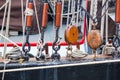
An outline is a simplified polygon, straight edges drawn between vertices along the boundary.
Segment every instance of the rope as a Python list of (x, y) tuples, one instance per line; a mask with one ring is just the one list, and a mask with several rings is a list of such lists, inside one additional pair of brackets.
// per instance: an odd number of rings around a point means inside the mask
[[(6, 27), (6, 31), (5, 36), (8, 37), (9, 26), (10, 18), (10, 14), (11, 4), (11, 0), (10, 0), (8, 6), (8, 12), (7, 16), (8, 14), (7, 18)], [(7, 48), (7, 44), (5, 38), (4, 41), (4, 46), (5, 44), (3, 53), (4, 63), (5, 61), (4, 66), (4, 71), (6, 67), (5, 57), (5, 55)], [(3, 72), (2, 76), (2, 80), (4, 80), (4, 78), (5, 72)]]
[[(104, 21), (105, 17), (105, 14), (101, 19), (101, 38), (103, 39), (104, 28), (105, 20)], [(102, 10), (102, 15), (105, 11), (105, 6)], [(104, 5), (105, 1), (105, 0), (102, 1), (102, 7)]]
[(40, 35), (40, 27), (38, 17), (37, 13), (36, 4), (35, 0), (33, 0), (35, 11), (36, 18), (38, 30), (38, 31)]
[(72, 16), (70, 23), (70, 24), (75, 25), (75, 17), (74, 19), (75, 16), (75, 12), (74, 14), (75, 10), (75, 4), (74, 0), (72, 0), (71, 6)]
[(23, 40), (21, 41), (25, 42), (24, 41), (25, 33), (24, 35), (25, 31), (25, 24), (26, 22), (25, 21), (23, 8), (23, 0), (21, 0), (21, 7), (22, 19), (22, 24), (23, 36)]
[[(8, 37), (9, 27), (10, 18), (10, 14), (11, 10), (10, 11), (11, 7), (11, 0), (10, 1), (9, 3), (8, 6), (9, 4), (8, 8), (8, 12), (7, 16), (8, 14), (7, 18), (6, 27), (6, 31), (5, 36)], [(5, 55), (7, 48), (7, 44), (5, 39), (4, 41), (4, 46), (5, 44), (4, 49), (3, 56), (5, 59)]]
[[(24, 22), (25, 22), (23, 28), (23, 45), (25, 41), (25, 32), (26, 20), (26, 14), (24, 18), (25, 19)], [(28, 4), (28, 0), (26, 0), (26, 5), (25, 10), (27, 8)], [(22, 5), (23, 5), (23, 4), (22, 3)]]
[(95, 0), (93, 12), (93, 18), (96, 18), (97, 14), (96, 16), (97, 11), (97, 8), (98, 0)]
[(66, 64), (58, 65), (44, 66), (34, 67), (20, 68), (12, 69), (0, 70), (0, 74), (2, 72), (10, 72), (23, 71), (32, 70), (45, 69), (56, 68), (69, 67), (79, 66), (86, 65), (100, 64), (109, 63), (120, 62), (120, 60), (118, 59), (116, 60), (111, 60), (97, 61), (90, 62), (80, 63)]
[[(107, 45), (108, 37), (108, 9), (106, 12), (106, 43)], [(106, 8), (107, 10), (108, 7), (108, 3), (107, 1)]]
[(70, 11), (69, 13), (70, 9), (70, 0), (67, 1), (69, 1), (68, 4), (68, 10), (67, 21), (67, 28), (69, 24), (69, 15)]
[[(4, 80), (5, 74), (4, 70), (3, 72), (2, 76), (2, 80)], [(3, 70), (7, 69), (6, 68), (6, 63), (4, 63), (4, 67)]]
[[(93, 7), (94, 0), (91, 0), (90, 12), (90, 15), (93, 15), (93, 9), (94, 5)], [(90, 18), (89, 23), (89, 32), (91, 30), (91, 26), (92, 20)]]
[(6, 0), (6, 1), (0, 8), (1, 11), (7, 4), (7, 2), (8, 4), (10, 0)]
[(79, 49), (77, 49), (73, 51), (71, 56), (75, 58), (82, 58), (87, 56), (89, 54), (82, 52), (84, 51), (80, 51)]
[[(77, 14), (76, 25), (79, 26), (78, 24), (79, 12)], [(79, 7), (81, 6), (77, 5), (77, 11), (79, 11)], [(77, 3), (80, 3), (80, 0), (78, 0)], [(81, 12), (81, 9), (80, 10)]]
[[(5, 21), (7, 9), (7, 4), (5, 7), (3, 20), (2, 24), (1, 33), (2, 34), (3, 34), (3, 30), (5, 26), (3, 25), (5, 25)], [(1, 41), (3, 39), (1, 38), (0, 38)]]
[(4, 36), (1, 34), (0, 35), (2, 37), (13, 44), (18, 47), (21, 47), (18, 45), (14, 42), (8, 38)]

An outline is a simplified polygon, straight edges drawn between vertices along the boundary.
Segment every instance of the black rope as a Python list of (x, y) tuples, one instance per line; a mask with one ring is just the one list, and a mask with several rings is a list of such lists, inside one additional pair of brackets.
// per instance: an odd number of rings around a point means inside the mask
[[(88, 14), (89, 18), (91, 18), (93, 22), (94, 23), (98, 22), (105, 14), (108, 9), (109, 8), (105, 9), (105, 12), (100, 16), (96, 16), (94, 19), (92, 15), (89, 14), (91, 13), (88, 13), (86, 9), (84, 9), (80, 4), (81, 9), (86, 13), (87, 16)], [(106, 0), (102, 7), (98, 12), (97, 10), (97, 14), (99, 12), (101, 12), (101, 11), (106, 5), (106, 3), (110, 0)]]

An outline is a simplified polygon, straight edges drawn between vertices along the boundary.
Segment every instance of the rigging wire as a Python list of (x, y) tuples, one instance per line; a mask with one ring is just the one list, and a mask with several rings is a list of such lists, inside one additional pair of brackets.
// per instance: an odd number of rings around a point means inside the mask
[[(100, 31), (101, 35), (102, 40), (103, 38), (104, 30), (105, 18), (105, 14), (101, 19), (101, 33)], [(104, 14), (106, 8), (105, 6), (102, 10), (102, 14)], [(102, 6), (103, 6), (106, 0), (103, 0), (102, 2)]]
[(96, 18), (97, 14), (96, 16), (97, 10), (97, 8), (98, 0), (95, 0), (93, 11), (93, 18)]
[(71, 5), (72, 17), (70, 23), (70, 24), (75, 25), (75, 2), (76, 1), (72, 0)]
[(6, 0), (6, 1), (0, 8), (1, 11), (7, 4), (8, 2), (9, 4), (10, 0)]
[[(92, 19), (92, 20), (95, 23), (99, 22), (99, 20), (101, 20), (102, 17), (106, 14), (106, 11), (108, 10), (108, 8), (105, 8), (105, 10), (103, 14), (101, 14), (101, 16), (98, 16), (98, 13), (100, 13), (101, 10), (106, 6), (106, 3), (110, 0), (107, 0), (104, 3), (101, 9), (100, 10), (97, 10), (97, 4), (98, 4), (98, 0), (95, 1), (94, 3), (95, 3), (93, 8), (95, 8), (93, 11), (94, 13), (93, 13), (93, 17), (87, 12), (87, 14), (91, 19), (90, 20)], [(89, 30), (91, 30), (91, 27), (89, 27)], [(94, 17), (94, 14), (96, 17)], [(91, 23), (89, 23), (91, 25)], [(97, 11), (96, 10), (97, 10)]]
[[(10, 24), (9, 26), (10, 18), (11, 6), (11, 0), (10, 1), (8, 5), (8, 11), (6, 24), (6, 31), (5, 36), (8, 37), (9, 28)], [(5, 59), (5, 55), (7, 48), (7, 44), (5, 38), (4, 40), (4, 49), (3, 56)]]
[[(106, 43), (107, 45), (108, 37), (108, 9), (106, 12)], [(106, 4), (106, 10), (108, 7), (108, 1)]]
[[(93, 7), (94, 1), (95, 0), (91, 0), (90, 13), (90, 15), (93, 15), (93, 9), (94, 5)], [(89, 32), (91, 30), (91, 26), (92, 20), (90, 18), (89, 23), (89, 30), (88, 28)]]
[(20, 48), (20, 46), (16, 44), (16, 43), (5, 36), (1, 34), (0, 35), (2, 37), (16, 46)]
[(69, 17), (70, 9), (70, 1), (72, 0), (67, 0), (69, 1), (68, 4), (68, 8), (67, 19), (67, 28), (69, 24), (70, 15)]
[(24, 43), (25, 33), (24, 35), (25, 31), (25, 24), (26, 22), (25, 21), (23, 8), (23, 0), (21, 0), (21, 8), (22, 20), (22, 24), (23, 36), (23, 40), (22, 40)]
[[(8, 37), (9, 25), (10, 27), (9, 23), (10, 21), (10, 17), (11, 7), (11, 0), (10, 0), (8, 4), (8, 11), (6, 24), (6, 31), (5, 36)], [(6, 68), (5, 55), (7, 48), (7, 44), (5, 38), (4, 41), (4, 45), (3, 58), (5, 63), (4, 64), (4, 71)], [(2, 76), (2, 80), (4, 80), (5, 74), (5, 72), (3, 72)]]
[(38, 17), (36, 6), (36, 4), (35, 0), (33, 0), (33, 1), (35, 12), (37, 24), (39, 35), (41, 31), (40, 32), (40, 27)]
[[(2, 78), (2, 80), (4, 80), (5, 76), (5, 72), (3, 71)], [(3, 70), (5, 70), (6, 70), (6, 64), (8, 63), (4, 63), (4, 66)]]
[[(23, 43), (21, 44), (24, 44), (25, 40), (25, 32), (26, 20), (26, 16), (28, 15), (26, 15), (22, 18), (24, 18), (24, 23), (25, 21), (23, 28)], [(26, 0), (26, 5), (25, 9), (27, 9), (28, 1), (29, 0)], [(23, 13), (25, 12), (23, 11), (22, 11)], [(23, 4), (22, 3), (22, 5), (23, 5)]]
[[(80, 7), (81, 6), (77, 5), (77, 11), (79, 11), (79, 7), (80, 9), (80, 12), (77, 13), (76, 25), (79, 26), (78, 21), (79, 23), (78, 19), (79, 21), (78, 17), (79, 19), (79, 15), (81, 12), (81, 8)], [(77, 3), (80, 3), (80, 0), (78, 0)], [(80, 23), (81, 23), (81, 22), (80, 21)]]
[[(7, 5), (5, 5), (5, 7), (3, 19), (1, 31), (1, 34), (3, 34), (3, 30), (5, 26), (5, 22), (7, 9)], [(2, 37), (0, 37), (0, 40), (2, 40)]]

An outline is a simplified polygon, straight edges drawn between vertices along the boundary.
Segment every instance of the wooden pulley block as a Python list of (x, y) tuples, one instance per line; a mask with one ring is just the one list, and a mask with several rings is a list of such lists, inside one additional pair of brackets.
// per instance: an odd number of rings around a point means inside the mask
[(71, 25), (70, 24), (68, 28), (67, 26), (67, 29), (65, 31), (65, 41), (69, 43), (69, 44), (73, 44), (77, 42), (78, 38), (78, 28), (75, 26)]
[(99, 30), (95, 29), (95, 25), (94, 24), (94, 29), (90, 31), (89, 32), (87, 36), (87, 42), (90, 48), (94, 49), (95, 50), (102, 44), (102, 40), (101, 35)]

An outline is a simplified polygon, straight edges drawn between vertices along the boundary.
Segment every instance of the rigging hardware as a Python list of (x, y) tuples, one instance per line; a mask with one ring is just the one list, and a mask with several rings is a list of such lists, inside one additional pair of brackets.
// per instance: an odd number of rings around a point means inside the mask
[(78, 38), (78, 31), (77, 27), (73, 25), (69, 25), (65, 31), (65, 41), (69, 43), (70, 44), (75, 44), (77, 42)]
[[(87, 42), (89, 47), (90, 45), (90, 49), (91, 47), (93, 51), (92, 54), (94, 55), (93, 60), (96, 60), (96, 49), (102, 44), (102, 40), (101, 36), (100, 31), (96, 29), (97, 24), (98, 20), (98, 16), (96, 15), (97, 9), (97, 2), (99, 1), (95, 1), (94, 7), (93, 12), (94, 10), (94, 15), (92, 16), (85, 10), (84, 10), (86, 14), (87, 15), (91, 18), (93, 22), (92, 26), (93, 28), (93, 30), (90, 30), (87, 35)], [(102, 16), (101, 15), (101, 17), (102, 17)]]
[(55, 20), (56, 32), (55, 39), (53, 43), (52, 48), (55, 52), (51, 55), (52, 60), (60, 60), (60, 53), (59, 55), (58, 51), (60, 48), (60, 42), (61, 38), (59, 36), (59, 31), (61, 20), (61, 14), (62, 6), (62, 2), (59, 0), (58, 0), (55, 5)]
[[(26, 34), (26, 40), (23, 45), (22, 49), (24, 54), (22, 57), (23, 57), (24, 61), (28, 61), (29, 59), (28, 52), (30, 51), (31, 47), (29, 41), (29, 36), (32, 24), (33, 10), (33, 0), (29, 0), (28, 2), (28, 6), (26, 7), (28, 7), (25, 12), (26, 14), (26, 26), (25, 30)], [(27, 45), (27, 49), (26, 47)]]
[(41, 37), (37, 46), (38, 50), (37, 57), (36, 55), (36, 60), (45, 60), (45, 54), (43, 54), (44, 49), (45, 51), (46, 45), (44, 42), (44, 34), (47, 24), (48, 10), (48, 4), (45, 0), (43, 7), (42, 20), (42, 26), (41, 33)]
[(93, 26), (93, 30), (90, 30), (88, 33), (87, 38), (87, 42), (91, 49), (92, 48), (93, 49), (93, 53), (94, 55), (93, 60), (96, 60), (96, 50), (102, 43), (102, 39), (100, 33), (100, 31), (96, 29), (96, 25), (94, 23)]
[(116, 24), (116, 35), (114, 35), (114, 37), (112, 41), (112, 44), (115, 49), (114, 51), (113, 49), (112, 56), (114, 58), (119, 58), (120, 56), (120, 50), (118, 50), (118, 47), (120, 47), (120, 35), (119, 37), (118, 32), (119, 24)]
[(113, 42), (112, 43), (115, 48), (115, 50), (113, 50), (112, 54), (113, 58), (119, 58), (120, 56), (120, 50), (118, 50), (118, 47), (120, 47), (120, 34), (119, 36), (120, 32), (120, 14), (119, 16), (120, 12), (120, 9), (119, 11), (120, 7), (120, 0), (116, 0), (116, 12), (115, 16), (116, 28), (116, 34), (114, 35)]

